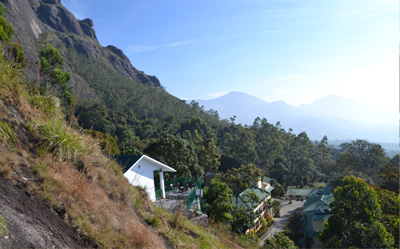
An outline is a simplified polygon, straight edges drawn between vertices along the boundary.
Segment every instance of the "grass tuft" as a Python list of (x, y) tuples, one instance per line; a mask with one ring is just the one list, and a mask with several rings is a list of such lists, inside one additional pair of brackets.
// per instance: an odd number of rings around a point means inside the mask
[(11, 180), (13, 177), (13, 175), (14, 169), (12, 169), (18, 165), (18, 161), (15, 156), (15, 154), (7, 153), (0, 153), (0, 176), (4, 177), (3, 178)]
[(40, 109), (44, 110), (47, 114), (52, 115), (58, 115), (60, 114), (59, 101), (58, 99), (52, 96), (48, 95), (43, 95), (31, 94), (29, 98), (29, 101), (34, 108), (36, 109)]
[(16, 146), (18, 142), (18, 137), (15, 132), (14, 130), (9, 124), (2, 120), (0, 120), (0, 141), (7, 145), (8, 148), (16, 148)]
[(4, 238), (8, 239), (9, 235), (9, 233), (8, 229), (6, 225), (6, 220), (2, 215), (1, 213), (0, 215), (0, 249), (1, 247), (1, 242), (3, 238)]
[(84, 144), (82, 135), (73, 130), (67, 126), (64, 120), (57, 119), (59, 120), (51, 120), (44, 123), (40, 125), (30, 124), (29, 127), (30, 130), (38, 135), (40, 141), (38, 145), (43, 154), (43, 150), (53, 153), (58, 156), (59, 160), (64, 159), (76, 162), (80, 156), (84, 155), (88, 151)]

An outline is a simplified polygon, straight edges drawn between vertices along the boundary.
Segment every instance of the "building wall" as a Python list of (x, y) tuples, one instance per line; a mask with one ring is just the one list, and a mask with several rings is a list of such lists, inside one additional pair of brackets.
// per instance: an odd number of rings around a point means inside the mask
[(313, 220), (312, 223), (312, 227), (314, 231), (321, 231), (325, 228), (323, 228), (323, 224), (324, 220)]
[(136, 165), (124, 173), (124, 176), (127, 178), (131, 185), (144, 187), (147, 193), (151, 201), (156, 201), (155, 189), (154, 182), (154, 170), (157, 170), (161, 167), (157, 167), (147, 160), (141, 159)]

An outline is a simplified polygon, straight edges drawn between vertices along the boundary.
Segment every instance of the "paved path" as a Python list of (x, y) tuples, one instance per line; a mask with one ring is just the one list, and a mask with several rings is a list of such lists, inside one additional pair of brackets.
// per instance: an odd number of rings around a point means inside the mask
[(264, 245), (264, 239), (267, 238), (272, 238), (274, 234), (279, 232), (283, 232), (285, 224), (286, 224), (289, 218), (290, 214), (292, 214), (297, 208), (302, 207), (305, 201), (298, 201), (294, 200), (292, 204), (287, 204), (290, 202), (286, 200), (281, 200), (281, 206), (280, 213), (281, 217), (274, 217), (274, 222), (272, 226), (267, 232), (268, 234), (265, 236), (264, 234), (262, 241), (261, 240), (260, 245)]

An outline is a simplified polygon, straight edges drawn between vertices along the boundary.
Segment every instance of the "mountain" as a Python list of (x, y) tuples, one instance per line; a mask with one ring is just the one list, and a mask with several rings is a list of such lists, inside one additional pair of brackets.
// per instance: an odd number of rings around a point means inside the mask
[[(8, 49), (5, 39), (0, 39), (0, 195), (0, 248), (172, 248), (185, 247), (214, 248), (249, 247), (248, 243), (236, 245), (234, 238), (227, 242), (216, 236), (217, 231), (211, 231), (188, 220), (179, 210), (176, 214), (153, 206), (143, 188), (135, 188), (126, 180), (120, 167), (101, 145), (102, 141), (97, 132), (90, 128), (90, 134), (75, 123), (65, 121), (66, 113), (71, 111), (68, 106), (61, 105), (57, 98), (42, 89), (38, 90), (36, 83), (35, 63), (38, 59), (38, 52), (47, 42), (58, 48), (66, 59), (65, 69), (72, 75), (76, 94), (82, 91), (81, 117), (88, 118), (101, 128), (107, 127), (111, 131), (120, 130), (127, 124), (155, 137), (150, 131), (163, 119), (157, 120), (159, 114), (170, 115), (172, 109), (177, 116), (187, 115), (191, 107), (165, 91), (154, 76), (149, 76), (133, 68), (122, 51), (112, 46), (100, 47), (90, 19), (79, 21), (56, 0), (1, 0), (0, 11), (0, 36), (8, 38), (11, 30), (15, 32), (14, 41), (19, 42), (26, 54), (27, 62), (13, 58), (15, 52)], [(135, 130), (130, 130), (129, 135), (137, 140)], [(128, 110), (125, 116), (121, 109)], [(96, 121), (105, 122), (99, 126)], [(224, 231), (218, 229), (219, 236)], [(143, 111), (136, 113), (132, 109)], [(12, 30), (8, 25), (9, 20)], [(107, 134), (110, 139), (116, 141)]]
[[(62, 5), (60, 0), (18, 0), (0, 0), (4, 7), (4, 16), (14, 29), (14, 42), (20, 42), (26, 55), (27, 66), (24, 73), (31, 82), (37, 82), (37, 73), (36, 66), (39, 59), (39, 51), (49, 44), (57, 48), (65, 59), (64, 70), (70, 74), (72, 78), (69, 83), (73, 88), (73, 94), (79, 98), (75, 110), (75, 114), (81, 126), (86, 129), (92, 129), (118, 137), (118, 146), (132, 146), (132, 142), (138, 138), (146, 141), (136, 142), (136, 147), (143, 149), (147, 142), (157, 138), (163, 130), (164, 120), (174, 117), (181, 123), (192, 117), (192, 108), (183, 101), (166, 92), (157, 77), (148, 75), (134, 67), (122, 50), (112, 45), (103, 47), (98, 40), (94, 28), (94, 22), (90, 19), (78, 20)], [(205, 114), (201, 114), (205, 120), (216, 119)], [(160, 126), (150, 130), (148, 126)]]
[(324, 98), (316, 100), (311, 104), (305, 104), (297, 107), (286, 104), (284, 101), (267, 102), (245, 93), (237, 92), (231, 92), (216, 99), (206, 100), (195, 100), (206, 109), (212, 109), (217, 111), (221, 118), (227, 119), (236, 115), (236, 122), (248, 125), (251, 125), (256, 117), (265, 118), (271, 123), (276, 123), (279, 121), (283, 128), (287, 130), (291, 128), (296, 134), (305, 130), (311, 139), (318, 140), (327, 135), (329, 139), (335, 140), (356, 139), (365, 139), (380, 142), (398, 143), (399, 136), (398, 123), (398, 115), (394, 112), (375, 106), (362, 104), (355, 101), (334, 95), (330, 95)]
[(93, 29), (94, 23), (92, 19), (77, 20), (72, 13), (62, 5), (60, 0), (35, 0), (31, 1), (23, 0), (0, 0), (4, 7), (4, 17), (13, 26), (15, 34), (14, 37), (15, 42), (19, 39), (23, 47), (28, 63), (26, 73), (31, 80), (36, 80), (36, 71), (35, 64), (39, 60), (37, 51), (47, 42), (58, 48), (66, 59), (66, 70), (72, 75), (72, 84), (75, 89), (75, 93), (80, 88), (83, 97), (96, 97), (96, 94), (86, 81), (77, 73), (67, 54), (68, 49), (72, 49), (83, 55), (88, 59), (100, 62), (102, 66), (107, 67), (137, 82), (150, 86), (160, 87), (160, 81), (154, 76), (149, 76), (133, 67), (127, 56), (123, 52), (123, 51), (112, 45), (102, 47), (97, 39), (95, 30)]

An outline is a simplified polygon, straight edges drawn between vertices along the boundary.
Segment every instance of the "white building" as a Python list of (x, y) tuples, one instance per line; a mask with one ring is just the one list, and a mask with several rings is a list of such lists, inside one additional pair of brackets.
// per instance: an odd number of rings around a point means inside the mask
[(163, 172), (176, 172), (176, 170), (156, 160), (145, 155), (129, 155), (124, 156), (118, 156), (117, 160), (121, 166), (122, 165), (124, 169), (124, 175), (128, 180), (130, 184), (136, 186), (140, 186), (144, 188), (148, 194), (151, 201), (156, 201), (156, 196), (155, 175), (158, 175), (159, 179), (158, 184), (160, 185), (161, 193), (161, 199), (165, 199), (164, 176)]

